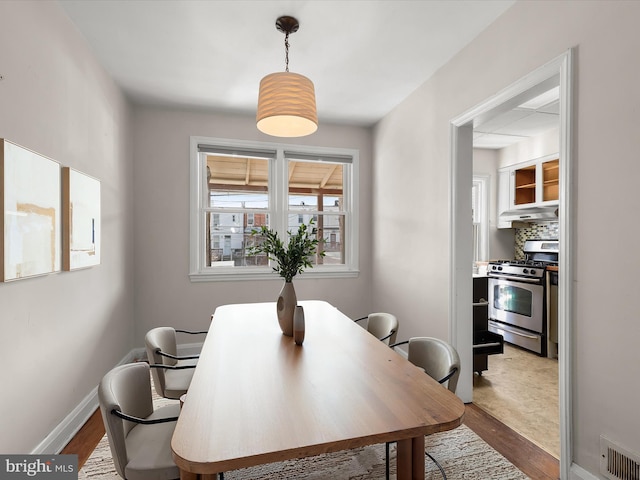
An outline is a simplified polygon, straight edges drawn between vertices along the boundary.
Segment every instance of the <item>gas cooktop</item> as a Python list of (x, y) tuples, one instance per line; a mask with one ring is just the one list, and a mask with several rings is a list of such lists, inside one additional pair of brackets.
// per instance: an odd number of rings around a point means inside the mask
[(494, 260), (489, 262), (487, 272), (489, 276), (502, 277), (511, 277), (515, 279), (527, 279), (530, 281), (543, 280), (547, 266), (558, 266), (558, 258), (559, 244), (558, 240), (535, 239), (537, 240), (526, 240), (523, 250), (526, 257), (526, 260)]
[(507, 277), (509, 276), (521, 278), (536, 279), (542, 279), (545, 274), (547, 262), (543, 262), (527, 260), (526, 261), (510, 260), (500, 260), (489, 262), (487, 274), (490, 276), (502, 276)]
[(511, 265), (530, 266), (542, 268), (548, 266), (557, 266), (558, 263), (553, 261), (526, 260), (493, 260), (489, 262), (489, 265)]

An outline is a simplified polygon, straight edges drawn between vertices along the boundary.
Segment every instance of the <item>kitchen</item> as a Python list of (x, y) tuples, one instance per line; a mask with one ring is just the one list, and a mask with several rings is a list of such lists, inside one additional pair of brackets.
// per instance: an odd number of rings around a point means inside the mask
[(474, 129), (473, 172), (473, 196), (474, 253), (473, 276), (474, 373), (473, 398), (474, 403), (557, 458), (560, 453), (558, 377), (557, 299), (559, 244), (558, 214), (559, 200), (559, 130), (558, 87), (552, 87), (546, 92), (493, 119)]

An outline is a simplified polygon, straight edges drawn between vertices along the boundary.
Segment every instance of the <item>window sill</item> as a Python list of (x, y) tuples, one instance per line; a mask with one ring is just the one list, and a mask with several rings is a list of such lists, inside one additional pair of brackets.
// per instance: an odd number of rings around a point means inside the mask
[[(238, 272), (236, 271), (204, 272), (189, 273), (191, 283), (225, 281), (240, 281), (263, 280), (281, 280), (283, 278), (271, 271), (257, 271)], [(355, 278), (359, 276), (359, 270), (350, 270), (344, 269), (338, 270), (330, 269), (324, 270), (315, 268), (313, 272), (307, 272), (296, 276), (295, 279), (334, 278)]]

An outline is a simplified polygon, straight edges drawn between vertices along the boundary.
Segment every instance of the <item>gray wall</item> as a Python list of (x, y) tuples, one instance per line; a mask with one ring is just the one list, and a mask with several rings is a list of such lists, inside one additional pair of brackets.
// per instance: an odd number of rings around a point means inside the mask
[(5, 77), (0, 83), (0, 136), (101, 180), (102, 208), (102, 265), (81, 271), (65, 272), (0, 284), (0, 356), (4, 365), (0, 371), (0, 453), (30, 453), (96, 386), (99, 378), (133, 348), (133, 318), (132, 166), (130, 135), (130, 111), (125, 99), (89, 51), (84, 40), (55, 2), (1, 1), (0, 6), (0, 74)]
[[(576, 240), (569, 253), (575, 257), (574, 336), (573, 434), (575, 462), (591, 472), (598, 472), (600, 434), (605, 434), (632, 451), (640, 451), (640, 417), (636, 411), (640, 400), (640, 384), (636, 381), (640, 355), (637, 343), (640, 333), (637, 302), (637, 273), (640, 268), (637, 242), (640, 232), (636, 186), (640, 173), (640, 163), (637, 159), (640, 103), (637, 88), (640, 78), (638, 22), (640, 15), (640, 2), (519, 1), (375, 127), (374, 191), (385, 189), (398, 205), (412, 205), (413, 209), (401, 209), (374, 196), (374, 241), (373, 261), (374, 309), (383, 307), (397, 313), (402, 321), (401, 337), (421, 335), (448, 336), (449, 266), (449, 174), (450, 164), (449, 121), (576, 45), (575, 167), (573, 172), (576, 209), (572, 220)], [(407, 250), (423, 252), (420, 263), (397, 257), (397, 246), (406, 240), (408, 231), (412, 232)], [(397, 158), (415, 158), (411, 169), (397, 169)], [(612, 265), (625, 266), (612, 276)], [(415, 211), (419, 211), (424, 221), (415, 222)]]
[[(189, 246), (189, 139), (191, 135), (282, 143), (288, 142), (259, 133), (255, 125), (255, 117), (170, 110), (148, 107), (136, 107), (134, 115), (135, 186), (134, 217), (136, 292), (136, 342), (142, 346), (144, 332), (157, 325), (176, 325), (189, 328), (206, 328), (210, 322), (210, 316), (218, 305), (232, 303), (275, 301), (282, 286), (282, 279), (274, 273), (273, 280), (191, 283), (188, 276)], [(370, 269), (371, 241), (371, 129), (344, 126), (336, 127), (323, 123), (317, 132), (309, 137), (293, 139), (287, 143), (350, 148), (358, 149), (360, 153), (360, 235), (359, 255), (361, 275), (357, 278), (337, 279), (305, 279), (297, 277), (294, 282), (298, 299), (320, 299), (328, 301), (353, 318), (368, 314), (371, 301)]]
[[(638, 310), (634, 300), (639, 266), (636, 244), (639, 232), (635, 191), (640, 165), (637, 160), (640, 101), (636, 91), (640, 78), (638, 63), (640, 2), (550, 2), (518, 2), (376, 127), (372, 149), (370, 133), (364, 129), (324, 126), (308, 142), (361, 149), (361, 278), (336, 281), (304, 280), (297, 285), (301, 298), (325, 298), (352, 316), (375, 309), (394, 311), (401, 318), (401, 338), (425, 334), (448, 337), (449, 209), (449, 121), (572, 46), (577, 46), (576, 81), (575, 245), (570, 253), (575, 256), (575, 365), (573, 393), (575, 460), (593, 473), (598, 470), (598, 436), (602, 433), (638, 452), (640, 388), (633, 369), (640, 363)], [(92, 269), (0, 284), (1, 358), (16, 365), (0, 373), (4, 395), (0, 396), (0, 452), (30, 452), (95, 386), (102, 374), (141, 341), (147, 327), (162, 323), (198, 327), (206, 324), (214, 306), (231, 301), (271, 300), (279, 289), (279, 281), (191, 284), (187, 277), (188, 231), (188, 135), (199, 135), (266, 140), (255, 131), (252, 118), (136, 107), (131, 121), (128, 104), (91, 55), (82, 39), (54, 2), (0, 2), (0, 55), (3, 80), (0, 84), (0, 135), (102, 180), (102, 265)], [(613, 265), (626, 265), (612, 283), (602, 276)], [(615, 247), (602, 255), (602, 239), (614, 237)], [(398, 158), (407, 159), (411, 168), (398, 168)]]

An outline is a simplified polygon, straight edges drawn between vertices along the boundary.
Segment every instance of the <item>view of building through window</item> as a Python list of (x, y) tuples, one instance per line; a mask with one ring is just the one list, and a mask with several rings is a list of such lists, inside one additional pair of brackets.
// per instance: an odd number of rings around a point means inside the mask
[[(247, 250), (261, 240), (260, 236), (251, 234), (264, 226), (270, 226), (270, 219), (275, 207), (269, 203), (272, 196), (270, 191), (269, 166), (270, 158), (246, 158), (213, 154), (206, 155), (208, 194), (206, 216), (207, 266), (246, 266), (269, 265), (266, 256), (247, 256)], [(320, 240), (319, 248), (325, 251), (325, 257), (318, 256), (311, 262), (317, 264), (345, 264), (345, 214), (343, 203), (343, 164), (337, 163), (288, 159), (287, 230), (294, 233), (302, 223), (308, 224), (312, 219)]]

